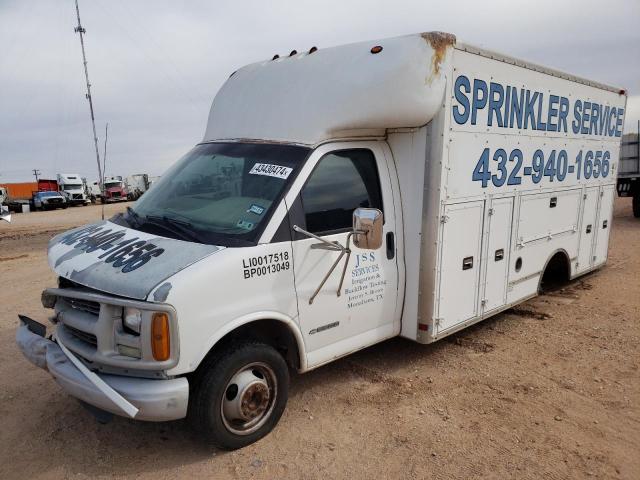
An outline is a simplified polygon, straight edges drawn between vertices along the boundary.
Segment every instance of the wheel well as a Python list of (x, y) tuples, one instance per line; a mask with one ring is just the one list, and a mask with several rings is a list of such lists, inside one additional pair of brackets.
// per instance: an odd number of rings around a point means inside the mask
[(271, 319), (264, 319), (250, 322), (241, 326), (230, 332), (223, 337), (215, 344), (200, 365), (206, 364), (205, 359), (221, 351), (231, 344), (243, 341), (258, 341), (269, 345), (275, 348), (283, 357), (289, 366), (297, 370), (300, 368), (300, 354), (297, 342), (293, 334), (288, 326), (284, 322)]
[(540, 280), (539, 289), (540, 292), (549, 291), (557, 289), (568, 283), (571, 277), (571, 266), (568, 254), (563, 250), (559, 250), (554, 253), (548, 261), (546, 265)]

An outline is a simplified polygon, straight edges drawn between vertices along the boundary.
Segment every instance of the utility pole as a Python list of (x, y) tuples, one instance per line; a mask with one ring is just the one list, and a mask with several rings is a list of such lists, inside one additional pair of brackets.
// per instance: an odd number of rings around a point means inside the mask
[(104, 189), (104, 185), (106, 174), (106, 159), (107, 149), (108, 129), (109, 123), (107, 122), (105, 126), (105, 135), (104, 146), (103, 163), (101, 185), (102, 196), (101, 200), (102, 206), (102, 218), (104, 221), (104, 213), (106, 200), (104, 196), (105, 191)]
[(102, 176), (103, 174), (102, 180), (101, 178), (103, 184), (106, 176), (106, 165), (107, 147), (108, 131), (109, 123), (107, 122), (105, 126), (105, 135), (104, 146), (103, 161)]
[[(96, 158), (98, 170), (98, 178), (103, 180), (102, 168), (101, 168), (98, 145), (98, 140), (96, 132), (95, 119), (91, 93), (86, 57), (84, 45), (83, 36), (86, 32), (86, 31), (81, 25), (78, 2), (78, 0), (75, 0), (75, 4), (78, 24), (74, 31), (74, 32), (79, 33), (82, 52), (84, 69), (87, 89), (86, 97), (89, 102), (92, 125)], [(101, 192), (104, 199), (104, 189), (102, 184), (101, 186)], [(104, 209), (102, 212), (102, 218), (104, 221)]]
[(33, 173), (36, 179), (36, 183), (38, 182), (39, 178), (38, 176), (41, 174), (40, 170), (36, 169), (32, 169)]

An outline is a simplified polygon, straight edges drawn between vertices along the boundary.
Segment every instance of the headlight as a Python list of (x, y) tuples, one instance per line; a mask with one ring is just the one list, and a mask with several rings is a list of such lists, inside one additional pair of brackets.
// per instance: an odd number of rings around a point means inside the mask
[(123, 319), (123, 323), (125, 327), (129, 329), (138, 334), (140, 334), (140, 329), (142, 318), (142, 313), (139, 309), (128, 307), (124, 309)]

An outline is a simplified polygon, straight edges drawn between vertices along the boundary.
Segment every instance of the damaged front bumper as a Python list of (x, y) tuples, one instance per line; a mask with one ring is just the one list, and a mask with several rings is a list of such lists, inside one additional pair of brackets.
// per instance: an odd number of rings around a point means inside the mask
[[(65, 391), (74, 397), (98, 408), (119, 415), (149, 421), (166, 421), (184, 418), (187, 412), (189, 388), (187, 379), (183, 377), (159, 380), (82, 372), (87, 369), (65, 347), (34, 332), (25, 322), (22, 320), (16, 334), (16, 341), (24, 356), (33, 364), (48, 371)], [(79, 363), (74, 365), (74, 360)], [(92, 381), (91, 376), (95, 376)]]

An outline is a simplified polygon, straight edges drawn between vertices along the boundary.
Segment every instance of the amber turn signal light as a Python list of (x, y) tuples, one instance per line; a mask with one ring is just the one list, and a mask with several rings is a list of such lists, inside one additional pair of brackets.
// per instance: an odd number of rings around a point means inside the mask
[(157, 361), (164, 361), (170, 358), (170, 342), (169, 319), (167, 313), (158, 312), (153, 314), (152, 321), (151, 336), (153, 358)]

